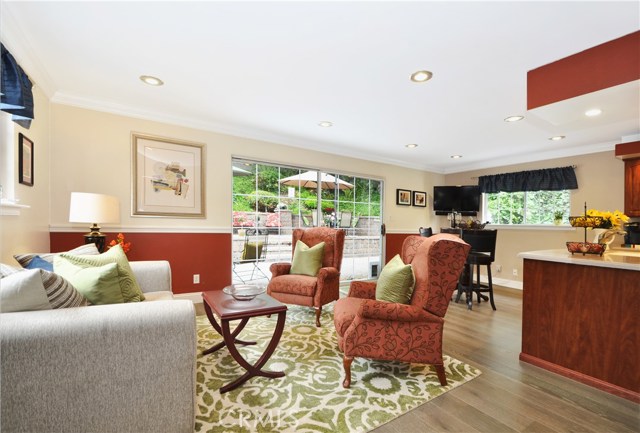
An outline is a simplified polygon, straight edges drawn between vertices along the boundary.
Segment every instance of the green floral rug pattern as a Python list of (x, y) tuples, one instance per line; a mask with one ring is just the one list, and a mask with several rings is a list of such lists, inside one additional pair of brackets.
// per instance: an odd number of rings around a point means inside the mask
[[(225, 347), (209, 355), (203, 356), (202, 351), (222, 340), (203, 315), (197, 318), (198, 335), (196, 432), (367, 432), (480, 375), (480, 371), (453, 358), (444, 357), (448, 385), (441, 388), (434, 369), (426, 365), (376, 361), (357, 357), (352, 364), (352, 382), (350, 390), (341, 386), (343, 376), (342, 355), (338, 348), (331, 305), (322, 310), (322, 329), (314, 326), (314, 309), (289, 305), (284, 333), (276, 350), (264, 370), (285, 371), (285, 377), (273, 379), (254, 377), (236, 389), (221, 395), (218, 389), (246, 372), (233, 359)], [(267, 317), (252, 318), (237, 338), (259, 342), (253, 346), (238, 346), (241, 354), (252, 364), (257, 360), (268, 343), (275, 327), (277, 316)]]

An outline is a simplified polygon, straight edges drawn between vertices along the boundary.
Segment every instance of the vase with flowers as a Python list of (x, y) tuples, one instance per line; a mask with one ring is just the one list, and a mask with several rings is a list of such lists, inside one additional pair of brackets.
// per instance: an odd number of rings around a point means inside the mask
[(613, 212), (607, 211), (601, 211), (593, 209), (588, 209), (585, 216), (592, 217), (600, 217), (600, 223), (592, 228), (595, 235), (593, 242), (610, 245), (614, 240), (616, 235), (624, 235), (623, 225), (630, 220), (628, 216), (618, 210)]
[(113, 240), (109, 243), (108, 247), (111, 248), (117, 245), (120, 245), (122, 249), (125, 254), (129, 252), (131, 250), (132, 246), (131, 247), (131, 242), (127, 242), (126, 243), (124, 234), (120, 233), (115, 237), (117, 238)]

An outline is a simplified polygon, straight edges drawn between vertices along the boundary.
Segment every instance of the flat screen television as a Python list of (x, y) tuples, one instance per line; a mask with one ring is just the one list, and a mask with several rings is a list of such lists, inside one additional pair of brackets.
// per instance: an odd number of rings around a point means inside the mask
[(437, 215), (446, 215), (454, 211), (465, 216), (476, 216), (480, 208), (480, 194), (478, 186), (472, 185), (467, 186), (434, 186), (434, 210)]
[(461, 186), (459, 192), (460, 190), (460, 212), (465, 216), (476, 216), (478, 211), (480, 210), (480, 199), (481, 195), (478, 186)]

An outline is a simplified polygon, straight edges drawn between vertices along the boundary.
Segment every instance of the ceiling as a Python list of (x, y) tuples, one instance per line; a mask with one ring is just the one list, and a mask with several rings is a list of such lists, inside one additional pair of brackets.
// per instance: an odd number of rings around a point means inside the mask
[[(290, 2), (61, 2), (22, 2), (1, 0), (1, 39), (37, 84), (53, 102), (121, 114), (442, 173), (450, 173), (608, 150), (624, 138), (640, 133), (640, 86), (637, 81), (621, 89), (589, 95), (526, 112), (526, 75), (528, 71), (640, 29), (640, 2), (582, 1), (556, 2)], [(585, 118), (581, 113), (593, 103), (615, 106), (597, 118)], [(409, 76), (422, 68), (433, 72), (433, 79), (424, 83), (411, 82)], [(165, 86), (153, 87), (139, 81), (141, 74), (162, 78)], [(525, 115), (523, 121), (508, 123), (502, 120), (510, 115)], [(332, 121), (333, 127), (318, 127), (319, 121)], [(567, 136), (563, 141), (549, 141), (555, 135)], [(419, 145), (414, 150), (404, 147), (411, 142)]]

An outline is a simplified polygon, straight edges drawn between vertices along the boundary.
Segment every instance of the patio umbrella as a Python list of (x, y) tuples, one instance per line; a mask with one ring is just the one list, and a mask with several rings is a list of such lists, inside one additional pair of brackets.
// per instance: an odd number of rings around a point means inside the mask
[[(287, 177), (280, 180), (283, 185), (294, 186), (299, 186), (306, 188), (317, 188), (317, 177), (318, 179), (317, 171), (308, 171), (297, 175)], [(337, 188), (343, 190), (353, 188), (353, 185), (340, 179), (337, 179), (333, 176), (323, 172), (321, 174), (321, 189), (335, 189)]]
[(248, 176), (253, 174), (251, 172), (235, 166), (231, 166), (233, 167), (233, 175), (236, 176)]

